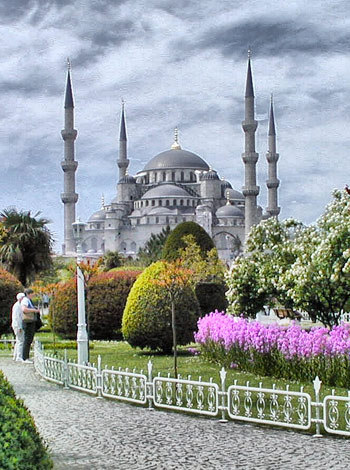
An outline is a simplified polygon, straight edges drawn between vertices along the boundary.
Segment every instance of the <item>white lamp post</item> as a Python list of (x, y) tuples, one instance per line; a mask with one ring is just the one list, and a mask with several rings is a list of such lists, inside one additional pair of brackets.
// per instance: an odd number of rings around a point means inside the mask
[(85, 302), (85, 286), (83, 273), (80, 268), (80, 264), (83, 260), (82, 255), (82, 234), (85, 224), (78, 219), (77, 221), (72, 224), (73, 230), (73, 236), (76, 241), (77, 267), (77, 279), (78, 313), (78, 321), (77, 328), (78, 326), (77, 337), (78, 359), (78, 364), (84, 364), (88, 363), (88, 338), (86, 325)]

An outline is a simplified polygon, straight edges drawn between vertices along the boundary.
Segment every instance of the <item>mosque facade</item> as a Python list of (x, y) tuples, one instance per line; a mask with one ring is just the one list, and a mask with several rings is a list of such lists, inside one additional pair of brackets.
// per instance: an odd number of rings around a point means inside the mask
[[(277, 163), (279, 156), (276, 150), (276, 137), (273, 104), (271, 99), (268, 138), (268, 150), (266, 156), (268, 171), (267, 187), (268, 203), (265, 213), (258, 204), (257, 199), (259, 192), (256, 176), (256, 168), (258, 157), (255, 147), (255, 135), (258, 123), (255, 118), (254, 103), (254, 94), (250, 56), (248, 62), (245, 97), (245, 114), (242, 126), (244, 133), (244, 151), (242, 156), (245, 172), (245, 181), (241, 192), (233, 188), (229, 181), (219, 177), (218, 173), (200, 156), (181, 147), (176, 129), (173, 143), (170, 148), (156, 155), (135, 175), (128, 174), (127, 134), (124, 104), (122, 106), (119, 145), (119, 156), (117, 162), (119, 173), (116, 195), (109, 203), (102, 202), (101, 208), (92, 214), (82, 229), (82, 250), (86, 256), (97, 257), (108, 251), (116, 251), (127, 256), (136, 257), (139, 249), (144, 246), (152, 234), (158, 234), (168, 225), (172, 229), (178, 224), (184, 221), (194, 221), (203, 227), (213, 240), (221, 258), (228, 261), (235, 256), (244, 242), (252, 226), (258, 223), (264, 218), (277, 217), (280, 211), (278, 204), (278, 192)], [(65, 126), (61, 133), (64, 143), (64, 159), (61, 164), (64, 174), (64, 192), (60, 195), (64, 206), (64, 244), (62, 248), (63, 254), (74, 255), (76, 248), (72, 227), (75, 220), (75, 211), (78, 195), (75, 191), (75, 174), (78, 164), (75, 158), (74, 146), (77, 132), (74, 128), (74, 105), (70, 72), (68, 68), (65, 98)]]

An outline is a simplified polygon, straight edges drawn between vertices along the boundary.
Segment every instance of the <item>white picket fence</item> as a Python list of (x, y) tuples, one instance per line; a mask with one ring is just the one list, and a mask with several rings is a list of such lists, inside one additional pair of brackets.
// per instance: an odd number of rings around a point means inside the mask
[(86, 392), (99, 398), (109, 398), (146, 406), (150, 409), (156, 408), (173, 410), (219, 418), (221, 422), (227, 422), (227, 418), (234, 420), (309, 431), (314, 422), (316, 431), (315, 436), (321, 436), (321, 426), (325, 432), (350, 437), (350, 390), (347, 396), (337, 396), (334, 392), (320, 401), (319, 395), (321, 383), (317, 376), (314, 382), (314, 397), (304, 391), (302, 386), (299, 391), (291, 391), (289, 385), (284, 389), (278, 389), (274, 384), (272, 388), (264, 388), (261, 382), (258, 387), (253, 387), (248, 382), (244, 385), (239, 385), (236, 381), (227, 387), (225, 369), (220, 370), (220, 384), (215, 383), (212, 379), (208, 381), (192, 380), (191, 376), (174, 378), (157, 376), (153, 377), (153, 365), (149, 360), (147, 373), (105, 367), (101, 368), (101, 359), (99, 355), (97, 364), (81, 365), (69, 360), (65, 350), (63, 359), (56, 357), (45, 352), (40, 342), (36, 341), (34, 348), (34, 369), (45, 379), (72, 389)]

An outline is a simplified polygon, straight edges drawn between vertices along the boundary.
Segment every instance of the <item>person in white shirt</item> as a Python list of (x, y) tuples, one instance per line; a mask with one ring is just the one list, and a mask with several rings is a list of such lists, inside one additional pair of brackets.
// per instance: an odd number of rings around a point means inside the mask
[(12, 321), (11, 325), (15, 335), (16, 340), (14, 349), (13, 358), (16, 361), (23, 362), (23, 358), (22, 356), (23, 352), (24, 334), (22, 315), (22, 311), (21, 302), (25, 295), (24, 293), (18, 293), (16, 297), (17, 299), (16, 303), (12, 306)]

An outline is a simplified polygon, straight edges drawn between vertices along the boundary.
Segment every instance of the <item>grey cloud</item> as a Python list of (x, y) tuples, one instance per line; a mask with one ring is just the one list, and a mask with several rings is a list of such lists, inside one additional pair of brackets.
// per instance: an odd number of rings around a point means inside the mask
[(177, 41), (172, 46), (189, 50), (217, 48), (226, 57), (240, 58), (249, 45), (254, 52), (254, 56), (264, 57), (298, 53), (307, 54), (314, 52), (318, 54), (325, 52), (341, 52), (344, 48), (348, 49), (350, 44), (350, 34), (337, 32), (339, 34), (330, 33), (326, 28), (321, 26), (317, 28), (309, 24), (298, 23), (294, 21), (287, 22), (275, 22), (262, 18), (223, 27), (223, 26), (211, 28), (197, 37), (195, 41), (181, 40)]

